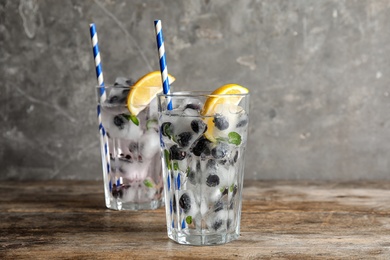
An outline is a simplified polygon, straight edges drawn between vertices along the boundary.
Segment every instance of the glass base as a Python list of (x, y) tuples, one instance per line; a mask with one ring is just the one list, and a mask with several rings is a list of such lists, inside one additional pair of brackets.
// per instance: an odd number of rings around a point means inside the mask
[(227, 232), (215, 234), (190, 234), (183, 232), (178, 232), (172, 229), (172, 233), (168, 233), (168, 237), (174, 241), (180, 244), (199, 246), (212, 245), (224, 244), (238, 239), (240, 234), (236, 232), (232, 232), (228, 233)]
[(108, 202), (106, 200), (106, 207), (113, 210), (142, 210), (157, 209), (165, 205), (163, 200), (153, 200), (148, 202), (140, 203), (128, 202), (124, 202), (117, 200), (112, 200)]

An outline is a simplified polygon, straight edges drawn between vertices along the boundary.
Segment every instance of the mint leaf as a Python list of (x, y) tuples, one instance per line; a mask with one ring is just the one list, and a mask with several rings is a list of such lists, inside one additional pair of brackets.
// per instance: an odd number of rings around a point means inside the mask
[(139, 126), (139, 121), (137, 117), (133, 115), (130, 115), (130, 119), (135, 125)]
[(186, 223), (188, 224), (192, 224), (192, 216), (187, 216), (186, 219)]
[(173, 165), (173, 167), (175, 171), (179, 170), (179, 167), (178, 162), (174, 162)]
[(167, 168), (169, 169), (167, 170), (171, 170), (170, 156), (169, 151), (165, 149), (164, 152), (165, 163)]
[(158, 123), (156, 119), (151, 119), (147, 121), (146, 126), (147, 130), (148, 130), (155, 127), (158, 128)]
[(172, 137), (172, 134), (171, 123), (167, 122), (169, 123), (165, 123), (161, 126), (163, 126), (162, 132), (164, 133), (162, 134), (170, 138)]
[(231, 184), (230, 189), (229, 187), (229, 192), (233, 192), (234, 190), (234, 184), (235, 183)]
[(135, 125), (139, 126), (139, 121), (137, 117), (133, 115), (123, 114), (121, 115), (126, 118), (128, 121), (132, 121)]
[(231, 144), (240, 145), (242, 140), (240, 135), (236, 132), (230, 132), (228, 135), (228, 142)]
[(154, 186), (155, 185), (151, 182), (153, 181), (148, 180), (144, 180), (144, 182), (143, 182), (146, 187), (153, 188)]

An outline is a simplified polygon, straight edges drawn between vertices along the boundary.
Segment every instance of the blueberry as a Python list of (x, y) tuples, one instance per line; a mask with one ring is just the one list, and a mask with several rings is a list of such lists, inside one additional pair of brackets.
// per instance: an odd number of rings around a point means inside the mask
[(225, 130), (229, 127), (229, 123), (227, 118), (221, 114), (217, 113), (214, 117), (214, 123), (216, 127), (220, 130)]
[(119, 129), (124, 129), (124, 128), (125, 121), (122, 116), (116, 115), (118, 116), (115, 116), (113, 120), (115, 125), (118, 126)]
[(228, 189), (226, 186), (222, 193), (222, 196), (227, 195), (229, 190)]
[(215, 170), (217, 169), (217, 165), (216, 160), (212, 159), (209, 159), (206, 165), (206, 168)]
[(187, 177), (190, 183), (194, 185), (196, 185), (196, 172), (191, 170), (188, 174)]
[(211, 151), (212, 156), (216, 159), (221, 159), (225, 157), (227, 155), (229, 146), (228, 145), (228, 144), (220, 142), (221, 143), (218, 143), (216, 147), (214, 147)]
[(216, 221), (212, 224), (212, 228), (215, 230), (218, 230), (222, 225), (222, 220), (221, 219)]
[(209, 146), (211, 142), (206, 138), (202, 137), (201, 137), (194, 147), (193, 146), (192, 151), (195, 156), (200, 156), (203, 152), (205, 155), (209, 155), (210, 154), (210, 150)]
[(217, 212), (223, 209), (223, 202), (219, 200), (214, 206), (214, 212)]
[(245, 114), (244, 118), (240, 119), (236, 125), (237, 128), (242, 127), (248, 124), (248, 118)]
[(169, 122), (164, 122), (161, 126), (161, 132), (163, 136), (171, 137), (173, 132), (173, 127), (171, 123)]
[(179, 204), (182, 209), (183, 209), (184, 213), (188, 213), (190, 211), (191, 207), (191, 200), (188, 194), (186, 193), (182, 194), (182, 195), (179, 200)]
[(131, 142), (129, 145), (129, 151), (132, 153), (136, 152), (138, 149), (138, 143), (136, 142)]
[(202, 120), (198, 119), (193, 119), (195, 120), (191, 121), (191, 126), (192, 130), (196, 133), (199, 133), (199, 129), (200, 130), (204, 131), (202, 133), (206, 132), (207, 128), (207, 126)]
[(236, 163), (238, 159), (239, 152), (237, 150), (233, 158), (233, 162)]
[(212, 174), (208, 176), (206, 182), (207, 186), (211, 187), (215, 187), (219, 185), (220, 181), (220, 179), (218, 175)]
[(188, 132), (184, 132), (180, 134), (179, 134), (176, 139), (177, 143), (182, 147), (186, 147), (188, 146), (190, 141), (192, 137), (192, 133)]
[(227, 162), (227, 161), (225, 158), (224, 160), (220, 160), (219, 162), (221, 165), (225, 165)]
[(120, 186), (118, 187), (117, 188), (116, 184), (114, 184), (112, 190), (112, 194), (114, 198), (122, 198), (123, 196), (123, 192)]
[(197, 172), (201, 172), (201, 165), (199, 159), (196, 163), (196, 170)]
[(110, 97), (110, 98), (108, 102), (111, 103), (117, 103), (119, 99), (119, 97), (117, 96), (114, 96)]
[(184, 109), (184, 110), (188, 108), (191, 109), (200, 111), (200, 109), (201, 109), (199, 105), (195, 104), (187, 104)]
[(128, 94), (130, 91), (130, 89), (128, 88), (124, 89), (122, 92), (122, 96), (119, 101), (119, 103), (126, 103), (127, 98)]
[(185, 151), (181, 151), (178, 147), (177, 145), (173, 145), (170, 149), (171, 160), (182, 160), (186, 157), (186, 153)]
[(126, 84), (129, 86), (133, 86), (135, 83), (135, 81), (134, 80), (130, 78), (131, 79), (126, 80)]

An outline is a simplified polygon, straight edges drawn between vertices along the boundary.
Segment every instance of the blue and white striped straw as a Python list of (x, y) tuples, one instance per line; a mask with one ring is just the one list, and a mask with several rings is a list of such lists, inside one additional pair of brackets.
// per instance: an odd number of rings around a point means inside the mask
[[(106, 95), (104, 85), (103, 73), (102, 68), (100, 54), (98, 44), (98, 39), (95, 25), (93, 22), (90, 26), (90, 32), (93, 50), (94, 60), (96, 68), (96, 74), (98, 83), (101, 88), (98, 88), (98, 97), (99, 99), (97, 107), (97, 114), (99, 126), (99, 130), (101, 134), (100, 136), (101, 152), (105, 159), (106, 163), (107, 164), (102, 166), (105, 167), (108, 175), (110, 172), (110, 159), (108, 143), (108, 138), (104, 128), (102, 124), (101, 109), (100, 104), (106, 100)], [(111, 189), (111, 183), (109, 188)]]
[[(168, 70), (166, 62), (166, 58), (165, 51), (163, 34), (161, 22), (161, 20), (156, 20), (154, 21), (156, 36), (157, 41), (157, 45), (160, 61), (160, 69), (162, 78), (163, 86), (163, 93), (167, 95), (168, 94), (170, 94), (170, 88), (168, 76)], [(168, 104), (167, 108), (168, 110), (172, 110), (172, 102), (171, 97), (168, 97), (168, 101), (167, 99)]]

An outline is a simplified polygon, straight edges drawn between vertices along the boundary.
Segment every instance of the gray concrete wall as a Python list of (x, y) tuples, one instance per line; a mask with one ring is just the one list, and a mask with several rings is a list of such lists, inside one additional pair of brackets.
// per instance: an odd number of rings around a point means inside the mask
[(0, 0), (0, 75), (2, 80), (0, 96), (0, 147), (0, 179), (101, 179), (94, 87), (96, 83), (89, 33), (89, 22), (96, 22), (106, 82), (111, 82), (119, 75), (137, 78), (151, 70), (159, 70), (153, 23), (153, 19), (162, 19), (169, 72), (177, 77), (174, 90), (191, 89), (209, 90), (231, 81), (250, 88), (251, 94), (251, 114), (250, 137), (247, 152), (246, 178), (265, 179), (389, 179), (390, 159), (390, 33), (390, 2), (386, 0), (366, 1), (271, 0), (137, 1), (107, 1)]

